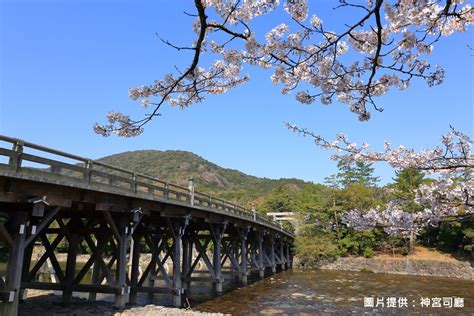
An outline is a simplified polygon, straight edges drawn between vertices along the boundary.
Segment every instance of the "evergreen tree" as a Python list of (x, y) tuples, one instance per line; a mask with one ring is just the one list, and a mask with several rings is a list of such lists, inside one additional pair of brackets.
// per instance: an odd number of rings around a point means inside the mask
[(339, 182), (342, 187), (346, 188), (352, 184), (357, 183), (361, 184), (365, 186), (375, 186), (379, 180), (379, 178), (372, 175), (374, 171), (372, 164), (362, 163), (364, 162), (348, 163), (340, 161), (339, 160), (338, 167), (340, 171), (336, 176)]
[(409, 168), (401, 170), (395, 172), (395, 177), (392, 179), (396, 182), (390, 186), (393, 190), (392, 194), (393, 194), (395, 198), (400, 199), (404, 201), (405, 209), (407, 211), (417, 211), (423, 208), (414, 201), (415, 197), (416, 191), (420, 185), (424, 182), (424, 175), (419, 169), (415, 168)]
[(415, 168), (409, 168), (401, 170), (395, 172), (395, 177), (391, 179), (395, 180), (394, 187), (401, 193), (411, 193), (415, 190), (422, 184), (424, 179), (424, 175), (419, 169)]

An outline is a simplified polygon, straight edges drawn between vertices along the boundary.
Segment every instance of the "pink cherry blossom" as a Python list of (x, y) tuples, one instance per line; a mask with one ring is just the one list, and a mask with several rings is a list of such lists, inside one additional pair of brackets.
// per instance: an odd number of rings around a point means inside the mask
[[(336, 100), (344, 104), (363, 121), (371, 118), (370, 108), (383, 111), (375, 102), (375, 98), (382, 96), (392, 89), (406, 90), (413, 79), (423, 79), (430, 86), (441, 84), (444, 79), (444, 71), (441, 66), (431, 64), (428, 59), (436, 43), (442, 38), (456, 33), (465, 32), (474, 22), (474, 9), (463, 0), (425, 0), (421, 1), (405, 0), (391, 1), (373, 0), (356, 4), (343, 0), (334, 3), (339, 10), (349, 9), (354, 19), (351, 24), (341, 20), (337, 32), (329, 29), (317, 12), (310, 12), (307, 0), (268, 1), (264, 0), (195, 0), (194, 5), (196, 19), (190, 27), (196, 32), (196, 39), (188, 46), (178, 46), (163, 38), (164, 43), (180, 51), (185, 50), (194, 52), (187, 68), (177, 69), (152, 83), (130, 89), (129, 94), (133, 100), (140, 100), (150, 112), (141, 119), (116, 120), (106, 125), (96, 125), (95, 131), (105, 136), (113, 133), (122, 136), (135, 136), (141, 133), (143, 126), (159, 115), (159, 109), (164, 104), (185, 108), (195, 103), (203, 102), (208, 94), (222, 94), (250, 80), (245, 67), (250, 66), (271, 69), (271, 81), (280, 87), (283, 94), (294, 94), (297, 101), (306, 104), (318, 102), (328, 105)], [(281, 9), (285, 12), (286, 20), (275, 23), (273, 28), (261, 34), (253, 27), (255, 18), (274, 20), (273, 13)], [(207, 65), (201, 57), (205, 54), (211, 55), (214, 61)]]

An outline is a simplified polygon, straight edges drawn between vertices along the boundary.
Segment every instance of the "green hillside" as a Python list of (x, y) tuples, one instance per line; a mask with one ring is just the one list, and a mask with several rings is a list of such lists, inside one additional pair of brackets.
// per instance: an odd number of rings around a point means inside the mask
[(116, 154), (99, 159), (100, 161), (140, 173), (150, 175), (166, 181), (182, 185), (187, 186), (189, 177), (193, 176), (195, 180), (196, 190), (215, 195), (242, 204), (248, 205), (254, 202), (258, 202), (274, 190), (278, 188), (286, 188), (291, 190), (298, 191), (310, 183), (295, 179), (275, 179), (260, 178), (243, 173), (237, 170), (224, 168), (212, 163), (193, 153), (184, 151), (174, 151), (142, 150)]

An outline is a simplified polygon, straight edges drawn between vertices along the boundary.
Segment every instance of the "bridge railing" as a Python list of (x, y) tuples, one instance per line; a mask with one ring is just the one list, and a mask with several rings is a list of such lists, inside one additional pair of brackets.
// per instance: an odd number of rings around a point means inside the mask
[[(69, 179), (89, 185), (99, 185), (110, 186), (137, 194), (142, 194), (160, 197), (167, 200), (175, 200), (193, 205), (206, 207), (220, 210), (246, 217), (251, 221), (262, 222), (282, 231), (281, 226), (269, 217), (251, 211), (237, 204), (199, 192), (195, 191), (192, 198), (188, 188), (167, 182), (154, 177), (142, 174), (86, 158), (10, 137), (0, 135), (0, 157), (5, 157), (7, 161), (0, 160), (0, 165), (5, 165), (11, 170), (17, 172), (26, 171), (33, 175), (47, 175), (61, 179)], [(10, 144), (11, 149), (7, 148), (2, 143)]]

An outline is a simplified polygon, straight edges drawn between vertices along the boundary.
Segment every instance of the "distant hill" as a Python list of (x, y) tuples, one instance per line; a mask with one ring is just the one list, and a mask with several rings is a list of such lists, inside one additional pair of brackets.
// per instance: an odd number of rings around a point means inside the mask
[(163, 180), (181, 185), (187, 186), (190, 175), (195, 179), (196, 190), (204, 192), (242, 204), (258, 203), (261, 199), (277, 188), (285, 188), (291, 190), (299, 190), (310, 183), (297, 179), (276, 179), (260, 178), (246, 174), (237, 170), (224, 168), (208, 161), (197, 155), (190, 152), (170, 150), (166, 151), (150, 150), (143, 150), (120, 153), (99, 159), (99, 161), (140, 173), (145, 174), (159, 178)]

